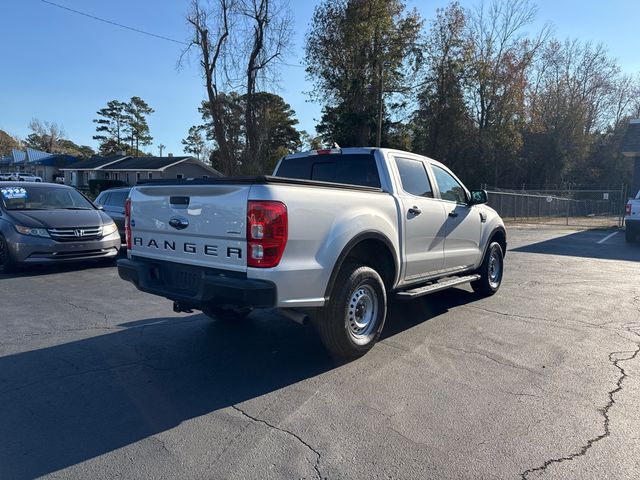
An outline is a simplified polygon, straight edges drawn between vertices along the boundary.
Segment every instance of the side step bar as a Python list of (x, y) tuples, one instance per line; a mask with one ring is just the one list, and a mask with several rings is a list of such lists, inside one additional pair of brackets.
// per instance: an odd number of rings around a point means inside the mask
[(437, 292), (456, 286), (468, 283), (479, 279), (480, 275), (474, 274), (461, 277), (455, 277), (412, 289), (409, 290), (399, 291), (395, 293), (395, 298), (402, 300), (407, 300)]

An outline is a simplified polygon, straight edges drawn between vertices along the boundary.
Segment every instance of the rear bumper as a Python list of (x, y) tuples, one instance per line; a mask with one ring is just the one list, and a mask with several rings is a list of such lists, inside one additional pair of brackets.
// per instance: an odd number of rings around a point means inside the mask
[(163, 261), (159, 262), (134, 258), (130, 259), (122, 259), (118, 261), (118, 272), (121, 278), (132, 283), (141, 291), (163, 297), (180, 303), (190, 308), (201, 309), (206, 306), (226, 305), (238, 307), (271, 308), (275, 306), (277, 295), (276, 285), (271, 282), (263, 280), (246, 279), (246, 275), (230, 272)]

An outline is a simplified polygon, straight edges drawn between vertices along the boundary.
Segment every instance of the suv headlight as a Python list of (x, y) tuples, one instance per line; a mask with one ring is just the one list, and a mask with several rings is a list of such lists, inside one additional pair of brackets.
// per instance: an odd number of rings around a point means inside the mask
[(102, 226), (102, 234), (103, 236), (107, 236), (112, 234), (118, 230), (117, 225), (113, 222), (110, 223)]
[(25, 235), (40, 237), (51, 238), (47, 230), (43, 228), (34, 228), (26, 227), (18, 225), (15, 225), (15, 228), (18, 233)]

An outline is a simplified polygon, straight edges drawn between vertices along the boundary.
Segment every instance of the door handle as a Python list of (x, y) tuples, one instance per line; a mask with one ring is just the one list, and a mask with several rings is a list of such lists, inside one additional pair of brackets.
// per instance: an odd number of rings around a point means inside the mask
[(459, 214), (457, 212), (453, 211), (449, 212), (448, 216), (453, 218), (458, 217)]
[(419, 215), (422, 212), (421, 209), (416, 206), (412, 206), (414, 207), (409, 208), (408, 213), (415, 215)]

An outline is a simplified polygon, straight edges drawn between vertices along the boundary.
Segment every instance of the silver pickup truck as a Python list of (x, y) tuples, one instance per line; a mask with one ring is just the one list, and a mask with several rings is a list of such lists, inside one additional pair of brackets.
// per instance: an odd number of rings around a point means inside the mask
[(355, 358), (367, 352), (379, 337), (385, 321), (388, 298), (410, 299), (469, 282), (475, 291), (486, 296), (495, 293), (501, 284), (506, 243), (505, 226), (497, 213), (486, 205), (487, 193), (481, 190), (469, 191), (446, 166), (431, 159), (403, 151), (373, 148), (348, 148), (311, 151), (289, 155), (281, 159), (272, 176), (154, 182), (133, 187), (126, 205), (126, 232), (129, 258), (118, 261), (119, 275), (143, 291), (172, 299), (176, 311), (202, 310), (206, 314), (220, 318), (243, 315), (253, 308), (277, 308), (292, 319), (311, 319), (329, 351), (337, 357)]

